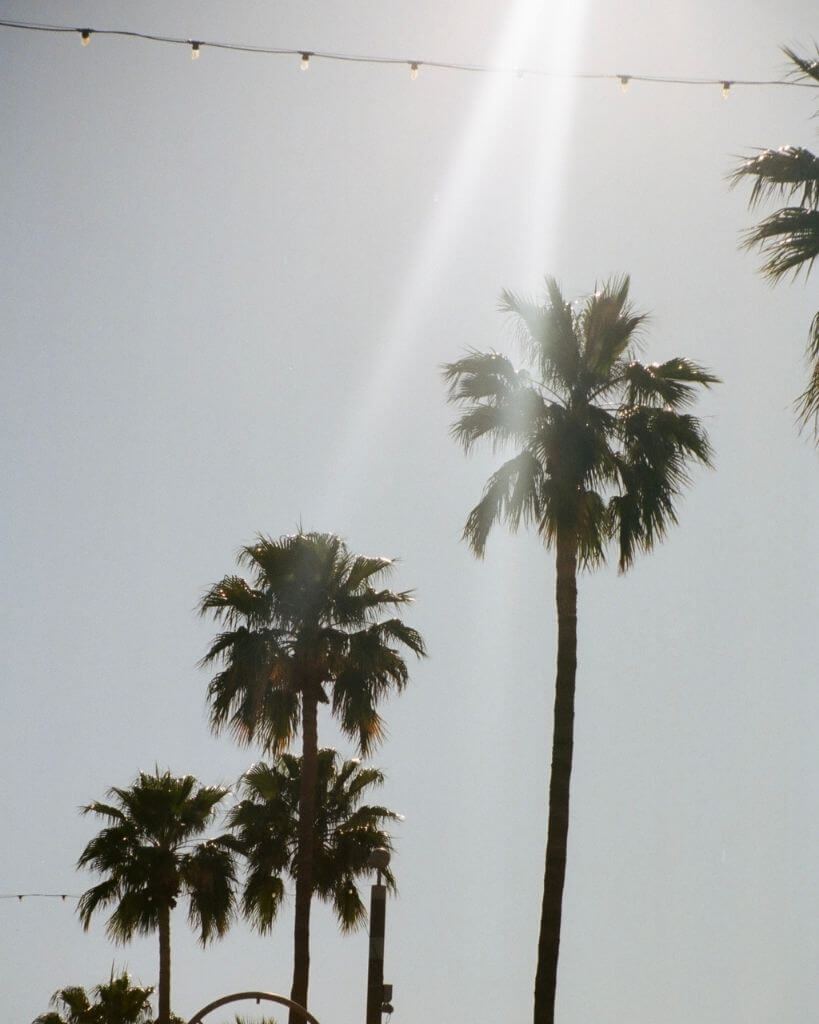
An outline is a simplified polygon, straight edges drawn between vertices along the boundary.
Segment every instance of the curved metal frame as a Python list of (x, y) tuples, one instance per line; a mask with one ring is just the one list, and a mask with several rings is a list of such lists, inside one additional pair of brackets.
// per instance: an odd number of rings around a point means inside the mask
[(229, 1003), (253, 998), (257, 1003), (264, 1000), (280, 1004), (301, 1014), (309, 1024), (319, 1024), (318, 1020), (305, 1008), (296, 1002), (284, 996), (273, 993), (258, 991), (249, 991), (236, 993), (217, 999), (200, 1010), (190, 1018), (188, 1024), (202, 1024), (202, 1019), (205, 1015), (218, 1008)]

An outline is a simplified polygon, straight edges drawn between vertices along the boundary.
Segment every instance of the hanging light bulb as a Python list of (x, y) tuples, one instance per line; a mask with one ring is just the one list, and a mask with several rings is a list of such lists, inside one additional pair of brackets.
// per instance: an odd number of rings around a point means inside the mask
[(191, 44), (191, 59), (195, 60), (199, 59), (200, 55), (200, 46), (199, 42), (193, 41)]
[(727, 99), (729, 96), (731, 86), (731, 82), (725, 80), (722, 84), (722, 95), (724, 99)]
[(309, 68), (310, 55), (311, 56), (310, 52), (303, 52), (301, 55), (300, 69), (303, 71), (307, 71)]
[(89, 45), (91, 36), (91, 30), (87, 29), (84, 29), (80, 31), (81, 37), (81, 45), (85, 47)]
[(410, 66), (410, 77), (413, 81), (417, 79), (419, 74), (419, 64), (416, 62), (412, 62)]
[(621, 91), (625, 93), (627, 91), (630, 79), (630, 77), (626, 75), (619, 76), (619, 80)]

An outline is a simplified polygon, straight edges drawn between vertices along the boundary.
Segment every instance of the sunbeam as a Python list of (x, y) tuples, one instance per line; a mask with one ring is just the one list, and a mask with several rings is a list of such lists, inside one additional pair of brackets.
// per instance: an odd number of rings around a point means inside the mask
[[(514, 75), (487, 75), (476, 95), (471, 115), (460, 136), (444, 185), (414, 254), (392, 316), (384, 328), (378, 350), (374, 354), (366, 397), (353, 408), (340, 437), (321, 507), (328, 521), (342, 521), (349, 504), (360, 491), (360, 482), (367, 470), (368, 448), (366, 441), (374, 424), (382, 422), (382, 413), (394, 400), (401, 372), (413, 354), (413, 339), (438, 289), (445, 286), (447, 271), (457, 247), (458, 238), (468, 220), (482, 176), (510, 103), (521, 103), (521, 83)], [(559, 0), (549, 12), (536, 0), (519, 0), (508, 17), (491, 63), (499, 67), (520, 67), (531, 40), (542, 36), (550, 40), (542, 57), (545, 66), (556, 71), (555, 79), (539, 79), (530, 88), (538, 90), (531, 102), (535, 127), (533, 151), (527, 161), (531, 169), (530, 184), (521, 204), (520, 246), (537, 274), (545, 271), (551, 254), (556, 251), (555, 227), (558, 221), (564, 152), (573, 104), (575, 83), (559, 75), (574, 66), (586, 7), (585, 1)]]

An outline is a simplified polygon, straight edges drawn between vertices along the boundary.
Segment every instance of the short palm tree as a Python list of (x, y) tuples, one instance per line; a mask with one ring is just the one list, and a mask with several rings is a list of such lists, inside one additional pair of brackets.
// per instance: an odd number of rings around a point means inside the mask
[[(208, 686), (212, 726), (217, 733), (227, 726), (239, 742), (259, 742), (263, 749), (277, 756), (286, 750), (300, 727), (302, 739), (302, 766), (299, 800), (299, 829), (295, 866), (296, 880), (292, 1000), (306, 1007), (309, 977), (309, 928), (311, 899), (315, 888), (314, 827), (319, 761), (317, 713), (319, 704), (328, 703), (344, 734), (354, 739), (365, 756), (382, 737), (383, 725), (376, 704), (392, 690), (401, 691), (409, 680), (403, 649), (422, 657), (425, 649), (420, 635), (396, 616), (384, 614), (411, 602), (410, 592), (382, 589), (382, 581), (394, 564), (388, 558), (351, 555), (341, 538), (331, 534), (301, 532), (276, 539), (260, 535), (255, 543), (240, 550), (239, 563), (250, 570), (251, 580), (228, 575), (207, 592), (199, 607), (227, 628), (213, 640), (202, 664), (222, 664)], [(296, 1013), (290, 1012), (291, 1024), (301, 1024)]]
[[(382, 825), (400, 818), (386, 807), (361, 804), (366, 791), (383, 783), (383, 774), (374, 767), (363, 767), (357, 759), (341, 762), (333, 749), (321, 749), (318, 754), (317, 779), (313, 825), (314, 844), (313, 867), (313, 893), (321, 899), (332, 904), (343, 932), (357, 929), (366, 919), (366, 908), (357, 887), (357, 880), (369, 872), (368, 860), (374, 849), (392, 848), (391, 838)], [(245, 915), (263, 934), (269, 931), (284, 898), (286, 876), (295, 877), (299, 830), (299, 811), (303, 758), (284, 753), (271, 765), (258, 761), (243, 776), (240, 788), (244, 798), (228, 813), (228, 824), (236, 838), (236, 850), (246, 858), (247, 872), (242, 904)], [(395, 888), (393, 878), (388, 868), (382, 872), (388, 886)]]
[(32, 1024), (150, 1024), (153, 1019), (150, 1003), (153, 988), (134, 986), (125, 971), (115, 976), (112, 970), (109, 981), (96, 986), (92, 991), (93, 1002), (84, 988), (77, 986), (66, 987), (55, 992), (51, 1000), (54, 1010), (38, 1016)]
[(125, 943), (135, 934), (159, 933), (158, 1024), (170, 1024), (170, 916), (181, 894), (188, 898), (188, 915), (191, 925), (199, 930), (201, 943), (226, 932), (234, 909), (234, 857), (228, 846), (218, 839), (195, 842), (208, 826), (228, 789), (201, 786), (193, 776), (176, 777), (157, 769), (153, 774), (140, 773), (131, 788), (111, 788), (108, 793), (111, 803), (95, 802), (83, 808), (83, 813), (93, 813), (109, 823), (88, 843), (78, 861), (78, 868), (89, 868), (105, 876), (102, 882), (82, 894), (78, 908), (83, 927), (87, 929), (96, 910), (115, 905), (107, 924), (108, 935), (116, 941)]
[(517, 369), (509, 358), (496, 352), (472, 352), (443, 368), (450, 401), (464, 410), (451, 431), (467, 452), (482, 439), (496, 447), (511, 447), (517, 452), (490, 477), (481, 499), (467, 518), (464, 535), (476, 556), (483, 557), (490, 528), (503, 520), (514, 531), (522, 523), (535, 527), (547, 547), (556, 551), (557, 662), (546, 862), (535, 988), (534, 1024), (553, 1024), (568, 829), (577, 645), (577, 568), (602, 563), (610, 539), (619, 547), (619, 570), (627, 570), (638, 551), (649, 551), (676, 520), (675, 499), (688, 478), (687, 462), (710, 463), (709, 441), (696, 418), (682, 411), (693, 401), (696, 387), (717, 381), (710, 373), (687, 359), (675, 358), (660, 364), (643, 365), (635, 359), (636, 339), (646, 317), (633, 312), (628, 301), (629, 279), (616, 279), (575, 306), (565, 301), (555, 280), (546, 278), (546, 299), (540, 304), (503, 291), (500, 308), (511, 315), (528, 369)]
[[(749, 204), (752, 209), (769, 197), (790, 200), (789, 204), (771, 214), (745, 234), (744, 248), (758, 249), (763, 257), (762, 272), (773, 284), (791, 272), (795, 278), (803, 268), (808, 275), (819, 252), (819, 157), (802, 147), (786, 146), (776, 150), (766, 149), (740, 163), (730, 176), (733, 186), (749, 178), (753, 183)], [(819, 311), (811, 322), (807, 351), (810, 367), (808, 386), (797, 400), (799, 419), (803, 425), (813, 424), (814, 435), (819, 441)], [(819, 60), (800, 55), (787, 47), (784, 52), (793, 66), (795, 77), (819, 83)]]

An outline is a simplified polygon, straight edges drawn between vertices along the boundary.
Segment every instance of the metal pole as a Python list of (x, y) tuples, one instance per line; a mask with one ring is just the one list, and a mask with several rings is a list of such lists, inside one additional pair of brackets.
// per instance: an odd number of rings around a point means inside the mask
[(386, 893), (386, 888), (381, 882), (381, 873), (379, 870), (377, 883), (372, 885), (371, 890), (369, 953), (366, 1013), (366, 1024), (381, 1024), (381, 1018), (383, 998), (383, 975)]

